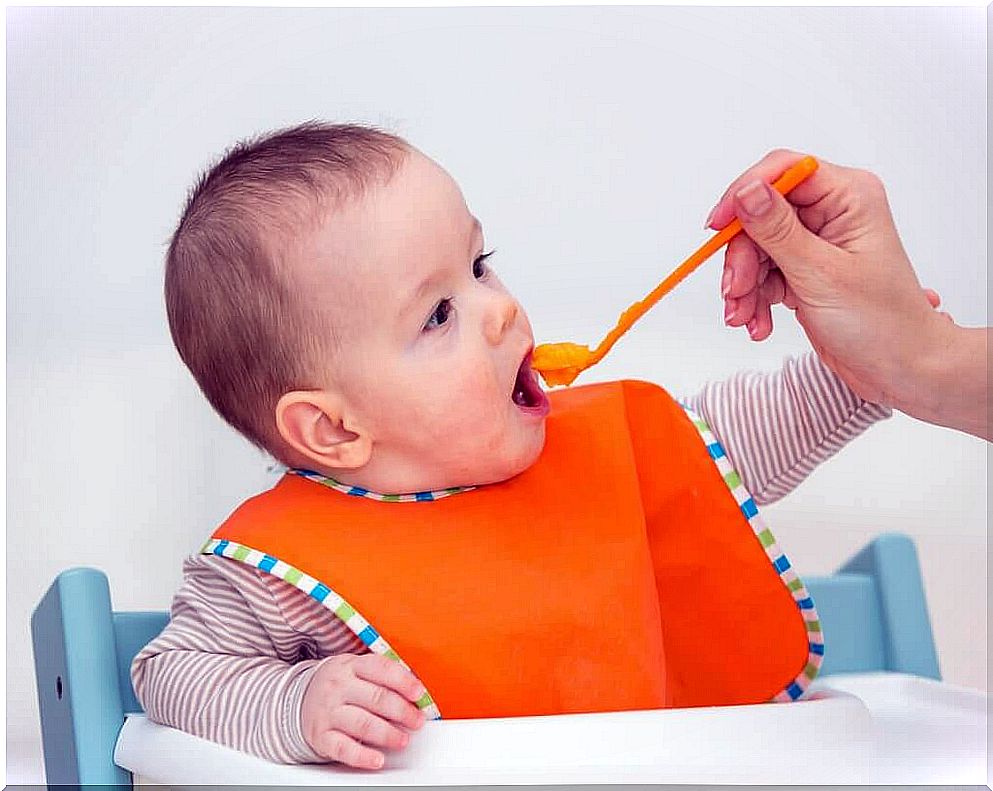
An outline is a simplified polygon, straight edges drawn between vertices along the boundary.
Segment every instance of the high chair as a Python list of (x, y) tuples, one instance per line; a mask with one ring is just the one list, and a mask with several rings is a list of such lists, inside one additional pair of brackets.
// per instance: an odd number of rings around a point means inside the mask
[[(220, 750), (230, 759), (265, 763), (144, 720), (130, 682), (129, 667), (135, 654), (161, 631), (169, 620), (166, 612), (117, 612), (112, 609), (108, 580), (100, 570), (74, 567), (59, 574), (33, 613), (31, 623), (47, 782), (51, 784), (107, 784), (131, 789), (133, 774), (115, 762), (115, 747), (132, 756), (151, 751), (166, 752), (165, 741), (147, 749), (121, 729), (128, 717), (139, 727), (153, 729), (156, 738), (186, 739), (189, 749)], [(822, 673), (828, 683), (840, 674), (884, 672), (938, 680), (940, 675), (915, 547), (909, 538), (899, 534), (879, 535), (831, 576), (804, 578), (818, 608), (827, 646)], [(534, 722), (471, 720), (428, 723), (440, 732), (466, 738), (469, 750), (477, 749), (472, 733), (520, 733), (525, 725), (533, 730), (520, 744), (530, 743), (539, 731), (579, 733), (595, 722), (601, 739), (622, 734), (624, 744), (632, 744), (632, 728), (652, 727), (641, 722), (682, 723), (679, 733), (698, 725), (707, 733), (720, 733), (722, 709), (744, 710), (725, 713), (739, 718), (734, 733), (746, 733), (740, 723), (770, 721), (770, 717), (798, 716), (802, 712), (830, 714), (827, 704), (850, 706), (849, 716), (861, 716), (845, 693), (828, 690), (812, 693), (813, 702), (737, 707), (573, 715), (520, 719)], [(387, 777), (360, 773), (333, 766), (283, 767), (271, 765), (273, 772), (313, 770), (325, 781), (351, 784), (382, 781)], [(396, 776), (405, 783), (422, 775), (426, 781), (446, 782), (447, 775), (430, 772), (429, 751), (420, 757), (410, 750), (419, 739), (415, 738), (400, 764), (407, 762), (406, 774)], [(551, 782), (588, 777), (624, 778), (603, 766), (587, 775), (566, 772), (543, 778)], [(156, 777), (156, 782), (189, 781), (190, 775), (182, 778)], [(563, 769), (577, 758), (563, 758)], [(465, 780), (466, 773), (450, 775)], [(216, 775), (203, 782), (218, 782)]]

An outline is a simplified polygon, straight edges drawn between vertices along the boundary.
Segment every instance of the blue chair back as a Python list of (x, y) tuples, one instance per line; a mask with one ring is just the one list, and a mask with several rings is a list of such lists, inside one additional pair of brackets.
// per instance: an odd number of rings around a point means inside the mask
[(825, 638), (825, 655), (821, 675), (858, 672), (889, 671), (941, 679), (918, 560), (913, 541), (901, 534), (884, 534), (873, 540), (831, 576), (804, 578), (818, 611)]

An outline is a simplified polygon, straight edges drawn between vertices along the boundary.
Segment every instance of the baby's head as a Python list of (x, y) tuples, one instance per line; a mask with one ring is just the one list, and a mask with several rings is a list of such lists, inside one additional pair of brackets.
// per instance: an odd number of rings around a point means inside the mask
[(548, 403), (529, 365), (534, 335), (524, 310), (492, 272), (479, 223), (468, 210), (458, 186), (442, 168), (401, 139), (372, 128), (311, 122), (238, 144), (200, 178), (190, 194), (167, 254), (165, 289), (170, 329), (179, 352), (213, 407), (239, 432), (289, 466), (313, 469), (342, 482), (385, 493), (400, 493), (496, 482), (514, 476), (531, 465), (542, 451)]

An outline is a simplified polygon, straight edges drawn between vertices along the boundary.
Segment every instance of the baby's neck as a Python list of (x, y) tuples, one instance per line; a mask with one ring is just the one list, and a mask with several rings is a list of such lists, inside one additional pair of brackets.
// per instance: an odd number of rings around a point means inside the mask
[(453, 489), (474, 487), (476, 483), (448, 483), (435, 476), (425, 476), (422, 464), (420, 469), (404, 469), (392, 464), (389, 470), (382, 469), (383, 465), (374, 466), (371, 462), (360, 469), (350, 470), (302, 464), (301, 468), (313, 471), (339, 484), (384, 496), (436, 492)]

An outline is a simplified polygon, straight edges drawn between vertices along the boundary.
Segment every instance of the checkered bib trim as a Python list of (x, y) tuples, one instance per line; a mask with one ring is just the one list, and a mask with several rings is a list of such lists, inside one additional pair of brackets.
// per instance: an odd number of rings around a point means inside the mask
[[(733, 468), (722, 446), (702, 419), (685, 404), (680, 404), (697, 429), (724, 481), (784, 584), (791, 593), (806, 624), (809, 650), (807, 664), (794, 681), (771, 699), (776, 702), (790, 702), (801, 697), (817, 674), (823, 661), (824, 647), (823, 636), (813, 600), (759, 514), (756, 504)], [(311, 596), (335, 614), (371, 651), (388, 657), (410, 668), (368, 621), (340, 596), (321, 582), (276, 558), (249, 547), (226, 540), (211, 539), (200, 550), (200, 554), (212, 554), (237, 560), (276, 576)], [(351, 487), (311, 471), (293, 469), (288, 471), (345, 494), (392, 502), (411, 502), (430, 501), (477, 488), (466, 487), (402, 495), (382, 495), (357, 487)], [(416, 704), (428, 719), (441, 719), (441, 713), (428, 691)]]
[(723, 479), (783, 583), (790, 592), (805, 623), (808, 640), (808, 661), (802, 671), (787, 687), (771, 699), (776, 702), (787, 702), (797, 700), (802, 696), (818, 673), (823, 662), (824, 642), (820, 623), (813, 600), (800, 578), (793, 569), (785, 554), (779, 548), (774, 537), (759, 514), (756, 504), (732, 466), (723, 447), (710, 430), (706, 422), (686, 405), (681, 403), (682, 407), (699, 433)]

